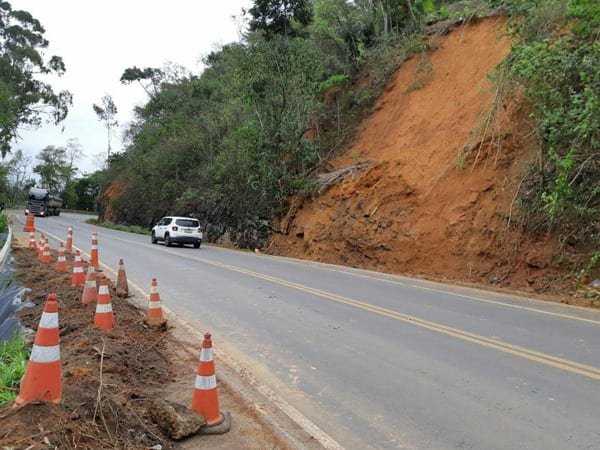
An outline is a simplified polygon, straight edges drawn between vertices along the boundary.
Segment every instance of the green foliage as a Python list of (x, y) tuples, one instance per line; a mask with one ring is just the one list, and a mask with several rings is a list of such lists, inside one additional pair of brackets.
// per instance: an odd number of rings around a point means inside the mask
[(523, 86), (527, 97), (533, 108), (532, 119), (537, 126), (544, 155), (540, 170), (539, 196), (542, 210), (548, 218), (548, 225), (560, 227), (577, 223), (582, 224), (576, 227), (582, 238), (588, 239), (598, 232), (598, 220), (600, 216), (600, 118), (600, 44), (599, 38), (600, 9), (598, 2), (589, 0), (566, 1), (553, 0), (541, 2), (510, 2), (513, 12), (519, 14), (514, 22), (513, 31), (519, 40), (506, 64), (508, 76)]
[(0, 342), (0, 407), (14, 400), (16, 397), (20, 383), (25, 371), (29, 355), (29, 351), (24, 342), (23, 338), (19, 335), (9, 341)]
[(577, 287), (582, 287), (584, 279), (588, 278), (592, 274), (594, 270), (600, 268), (600, 251), (594, 251), (589, 257), (586, 264), (577, 272), (576, 276), (575, 283)]
[(552, 150), (550, 153), (551, 161), (556, 165), (557, 173), (554, 184), (549, 191), (542, 192), (541, 197), (543, 204), (543, 209), (550, 217), (555, 218), (560, 216), (567, 208), (574, 193), (572, 188), (569, 183), (569, 174), (574, 166), (573, 151), (569, 151), (564, 157), (561, 157)]
[(53, 56), (45, 62), (44, 51), (48, 46), (48, 42), (44, 37), (45, 31), (40, 22), (25, 11), (13, 10), (9, 2), (0, 1), (0, 152), (3, 156), (10, 151), (10, 143), (16, 136), (20, 126), (36, 127), (41, 125), (43, 117), (47, 117), (56, 124), (64, 120), (72, 101), (69, 91), (55, 93), (50, 84), (39, 80), (38, 75), (62, 75), (66, 69), (61, 57)]
[(335, 74), (330, 76), (330, 77), (319, 84), (319, 91), (327, 91), (333, 89), (340, 89), (346, 86), (349, 80), (349, 76), (342, 74)]
[[(66, 188), (63, 197), (65, 208), (68, 208), (83, 211), (97, 211), (98, 196), (100, 188), (100, 172), (96, 172), (89, 175), (85, 175), (78, 179), (69, 183)], [(73, 201), (69, 200), (71, 197)]]
[(0, 233), (7, 233), (8, 231), (8, 217), (4, 214), (0, 214)]
[[(180, 72), (169, 76), (166, 69), (126, 69), (121, 79), (123, 83), (140, 82), (148, 93), (148, 103), (136, 109), (136, 118), (125, 133), (127, 147), (124, 154), (112, 157), (98, 178), (100, 190), (100, 217), (114, 222), (137, 224), (147, 228), (165, 214), (194, 215), (207, 225), (207, 239), (214, 239), (226, 232), (240, 245), (262, 245), (269, 231), (268, 224), (273, 215), (285, 212), (290, 194), (310, 195), (315, 189), (311, 178), (319, 164), (330, 156), (350, 134), (352, 127), (366, 111), (407, 53), (399, 43), (421, 26), (422, 2), (399, 0), (384, 2), (332, 0), (256, 0), (249, 11), (251, 30), (241, 42), (226, 45), (204, 57), (205, 70), (199, 75)], [(366, 73), (369, 81), (357, 83)]]
[(275, 35), (292, 36), (302, 35), (301, 31), (312, 21), (312, 5), (310, 0), (255, 0), (253, 5), (248, 11), (252, 18), (250, 21), (250, 31), (261, 31), (268, 40)]
[(151, 234), (150, 230), (136, 225), (129, 225), (114, 223), (109, 221), (101, 222), (95, 219), (87, 219), (86, 223), (110, 229), (126, 232), (144, 235), (149, 235)]
[(32, 169), (40, 176), (41, 182), (41, 186), (57, 192), (64, 189), (67, 178), (71, 176), (71, 172), (73, 168), (69, 166), (67, 159), (67, 151), (64, 147), (46, 146), (36, 157), (40, 162)]

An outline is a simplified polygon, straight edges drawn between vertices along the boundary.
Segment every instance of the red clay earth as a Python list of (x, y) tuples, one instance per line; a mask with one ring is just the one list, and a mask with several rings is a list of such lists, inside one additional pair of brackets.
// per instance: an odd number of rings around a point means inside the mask
[[(403, 64), (359, 130), (355, 142), (331, 163), (335, 170), (367, 162), (367, 167), (333, 185), (321, 195), (307, 199), (295, 199), (289, 212), (280, 225), (281, 233), (273, 236), (267, 249), (269, 253), (433, 279), (491, 285), (538, 294), (563, 294), (572, 290), (572, 283), (565, 281), (565, 270), (554, 264), (558, 243), (556, 236), (523, 234), (519, 226), (515, 197), (528, 168), (535, 161), (536, 149), (532, 129), (526, 119), (527, 113), (515, 97), (506, 99), (487, 78), (509, 53), (511, 46), (505, 34), (505, 18), (493, 17), (463, 25), (433, 44), (437, 48), (426, 56), (414, 57)], [(562, 295), (561, 301), (589, 306), (594, 301)]]
[[(95, 305), (83, 305), (80, 301), (82, 288), (70, 288), (71, 273), (59, 273), (54, 270), (54, 265), (45, 265), (37, 260), (34, 251), (16, 247), (13, 252), (17, 262), (16, 280), (21, 284), (32, 289), (27, 298), (36, 306), (22, 310), (19, 315), (22, 325), (33, 329), (37, 328), (43, 304), (49, 292), (56, 292), (59, 299), (59, 314), (61, 357), (63, 376), (63, 400), (61, 405), (29, 404), (15, 411), (8, 406), (0, 409), (0, 447), (25, 449), (58, 448), (63, 449), (148, 448), (161, 444), (162, 448), (211, 448), (284, 449), (290, 447), (261, 421), (253, 406), (248, 404), (222, 380), (218, 382), (222, 410), (232, 411), (233, 427), (228, 434), (220, 436), (198, 436), (179, 444), (166, 437), (150, 419), (149, 408), (155, 398), (169, 398), (189, 407), (197, 364), (198, 346), (192, 348), (174, 336), (171, 329), (154, 330), (144, 325), (144, 313), (127, 301), (111, 296), (118, 326), (114, 331), (105, 332), (95, 329), (92, 324)], [(101, 375), (103, 388), (99, 393)]]

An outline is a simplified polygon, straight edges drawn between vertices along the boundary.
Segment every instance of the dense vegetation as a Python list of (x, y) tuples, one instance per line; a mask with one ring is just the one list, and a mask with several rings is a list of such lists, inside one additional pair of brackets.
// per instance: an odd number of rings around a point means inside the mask
[[(531, 118), (535, 124), (540, 146), (540, 161), (534, 168), (522, 198), (526, 215), (526, 225), (529, 230), (549, 230), (558, 232), (562, 241), (571, 245), (582, 244), (600, 251), (600, 2), (593, 0), (535, 0), (528, 1), (516, 0), (504, 2), (513, 15), (512, 30), (517, 42), (505, 66), (510, 79), (523, 86), (526, 98), (532, 109)], [(591, 257), (597, 261), (599, 253)]]
[[(242, 40), (224, 46), (204, 57), (204, 72), (195, 75), (182, 68), (126, 68), (120, 81), (141, 84), (149, 97), (146, 104), (136, 109), (136, 119), (125, 132), (126, 152), (110, 154), (110, 137), (115, 125), (106, 102), (94, 108), (108, 132), (108, 161), (105, 170), (77, 179), (74, 175), (78, 151), (76, 143), (42, 149), (34, 170), (45, 184), (64, 192), (66, 207), (94, 210), (98, 191), (101, 217), (114, 222), (147, 227), (164, 214), (194, 215), (206, 223), (208, 240), (214, 240), (226, 233), (240, 246), (261, 246), (272, 229), (273, 218), (285, 212), (291, 194), (310, 194), (314, 189), (314, 173), (327, 167), (327, 161), (342, 148), (391, 75), (410, 53), (427, 51), (426, 26), (436, 20), (472, 17), (489, 7), (504, 9), (511, 17), (510, 26), (514, 47), (503, 67), (503, 93), (523, 92), (539, 142), (539, 159), (522, 185), (520, 199), (525, 230), (557, 232), (563, 242), (590, 245), (598, 251), (600, 227), (600, 3), (594, 0), (482, 0), (478, 1), (386, 0), (255, 0), (246, 14), (248, 28)], [(54, 94), (46, 85), (33, 81), (33, 67), (42, 73), (65, 70), (59, 57), (44, 63), (41, 52), (46, 45), (41, 25), (26, 13), (12, 11), (6, 2), (0, 2), (3, 47), (0, 64), (0, 99), (20, 98), (21, 110), (6, 106), (2, 120), (2, 138), (14, 135), (17, 124), (36, 124), (40, 118), (31, 105), (32, 100), (54, 109), (52, 117), (60, 121), (67, 109), (69, 94)], [(27, 187), (22, 154), (16, 152), (0, 167), (1, 197), (14, 201)], [(18, 90), (12, 79), (28, 80), (31, 92)], [(23, 39), (17, 37), (30, 29)]]
[(48, 82), (43, 81), (43, 75), (62, 75), (65, 71), (65, 65), (59, 56), (46, 57), (45, 52), (49, 44), (44, 35), (45, 31), (41, 23), (28, 12), (13, 9), (9, 2), (0, 1), (0, 154), (4, 157), (11, 153), (0, 165), (0, 202), (4, 205), (22, 205), (28, 188), (38, 183), (31, 177), (31, 169), (40, 176), (42, 186), (64, 193), (66, 206), (95, 209), (97, 190), (91, 189), (89, 185), (94, 185), (94, 179), (76, 180), (74, 176), (76, 172), (75, 164), (82, 151), (76, 140), (70, 142), (64, 147), (49, 146), (41, 150), (37, 157), (39, 161), (33, 168), (31, 159), (20, 150), (13, 149), (19, 130), (24, 127), (33, 128), (40, 126), (44, 120), (57, 124), (65, 118), (71, 103), (71, 94), (67, 91), (56, 93)]
[(284, 211), (289, 194), (308, 192), (313, 188), (310, 174), (344, 143), (352, 124), (372, 102), (385, 82), (409, 52), (423, 49), (422, 39), (415, 33), (422, 28), (426, 16), (437, 11), (436, 3), (429, 1), (372, 1), (318, 0), (312, 1), (260, 0), (248, 10), (249, 30), (241, 42), (229, 44), (204, 57), (205, 69), (201, 75), (182, 74), (171, 70), (131, 67), (124, 72), (122, 82), (141, 82), (149, 96), (147, 104), (135, 111), (137, 119), (127, 131), (127, 149), (124, 154), (112, 156), (105, 177), (102, 213), (109, 220), (146, 226), (166, 213), (195, 215), (207, 224), (208, 239), (214, 239), (226, 232), (240, 245), (254, 246), (264, 244), (272, 217)]
[(21, 335), (16, 335), (12, 340), (0, 342), (0, 407), (10, 402), (16, 398), (21, 380), (24, 374), (29, 355), (29, 351)]
[(0, 152), (3, 156), (10, 151), (12, 142), (21, 126), (39, 126), (44, 117), (57, 124), (65, 118), (71, 103), (71, 94), (66, 91), (55, 93), (49, 84), (40, 80), (38, 75), (53, 74), (61, 75), (66, 69), (61, 57), (53, 56), (46, 60), (44, 58), (44, 51), (48, 46), (48, 42), (44, 37), (44, 27), (26, 11), (14, 10), (8, 2), (0, 0)]

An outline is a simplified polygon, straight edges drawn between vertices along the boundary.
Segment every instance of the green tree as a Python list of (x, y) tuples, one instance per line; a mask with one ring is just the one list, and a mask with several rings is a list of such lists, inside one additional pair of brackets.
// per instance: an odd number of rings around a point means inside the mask
[(106, 129), (107, 133), (107, 160), (111, 157), (111, 141), (114, 130), (118, 125), (118, 122), (116, 118), (118, 111), (116, 106), (111, 96), (107, 94), (101, 98), (101, 105), (93, 104), (93, 109), (97, 116), (99, 121), (101, 121)]
[(20, 148), (11, 154), (11, 158), (4, 163), (8, 172), (7, 181), (7, 189), (8, 193), (7, 204), (15, 205), (24, 200), (26, 191), (35, 183), (32, 180), (28, 179), (28, 174), (32, 161), (31, 157), (25, 155)]
[(252, 18), (250, 21), (250, 31), (261, 31), (268, 39), (274, 35), (295, 36), (301, 34), (303, 28), (310, 24), (313, 12), (310, 0), (254, 0), (254, 4), (248, 11)]
[(163, 71), (160, 69), (147, 67), (143, 69), (142, 69), (135, 66), (125, 69), (120, 79), (120, 83), (127, 85), (136, 82), (140, 85), (149, 97), (151, 98), (157, 95), (161, 83), (163, 79)]
[(53, 56), (45, 60), (44, 51), (48, 46), (48, 42), (44, 37), (44, 29), (39, 21), (26, 11), (13, 10), (9, 2), (0, 1), (0, 153), (4, 155), (11, 150), (11, 143), (16, 137), (20, 126), (36, 127), (41, 125), (44, 116), (56, 124), (65, 119), (73, 96), (67, 91), (55, 93), (49, 84), (40, 80), (37, 76), (51, 74), (62, 75), (66, 69), (61, 57)]
[(71, 168), (69, 166), (67, 159), (67, 152), (65, 148), (61, 147), (56, 147), (51, 145), (44, 148), (35, 158), (40, 161), (33, 169), (40, 177), (42, 187), (58, 192), (60, 192), (64, 189), (66, 180), (70, 175)]
[[(531, 0), (526, 2), (507, 0), (507, 4), (515, 17), (512, 27), (515, 39), (515, 45), (505, 64), (506, 73), (511, 80), (520, 84), (531, 108), (531, 117), (540, 140), (540, 165), (531, 171), (530, 193), (522, 197), (533, 228), (542, 226), (559, 231), (573, 242), (591, 242), (597, 249), (600, 230), (600, 31), (600, 4), (595, 0), (553, 0), (545, 2)], [(563, 32), (565, 27), (569, 29), (568, 33)]]
[(76, 200), (76, 202), (73, 206), (74, 209), (89, 211), (97, 211), (97, 198), (99, 193), (100, 183), (99, 179), (100, 175), (100, 172), (95, 172), (91, 174), (85, 174), (80, 178), (72, 182)]
[[(189, 214), (200, 218), (206, 225), (207, 239), (215, 239), (227, 232), (233, 241), (244, 246), (264, 243), (272, 216), (284, 212), (289, 194), (309, 192), (312, 186), (310, 178), (317, 165), (348, 138), (352, 115), (357, 118), (393, 71), (404, 53), (394, 47), (396, 37), (413, 23), (409, 7), (415, 7), (418, 20), (418, 2), (362, 0), (294, 0), (255, 0), (248, 12), (250, 30), (240, 42), (226, 45), (204, 57), (205, 71), (196, 75), (180, 70), (130, 67), (122, 74), (121, 83), (140, 83), (149, 96), (146, 104), (135, 109), (135, 119), (124, 132), (125, 153), (111, 157), (98, 178), (100, 187), (100, 215), (113, 221), (147, 226), (164, 214)], [(356, 78), (374, 80), (356, 86)], [(366, 63), (371, 63), (368, 78), (364, 72)], [(385, 25), (382, 16), (382, 3), (387, 16)]]

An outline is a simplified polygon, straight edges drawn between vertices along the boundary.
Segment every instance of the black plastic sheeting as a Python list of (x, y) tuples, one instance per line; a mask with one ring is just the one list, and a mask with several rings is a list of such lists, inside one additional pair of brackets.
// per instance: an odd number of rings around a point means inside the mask
[(30, 290), (13, 281), (13, 274), (15, 270), (14, 258), (9, 254), (6, 256), (7, 260), (3, 266), (0, 275), (0, 342), (12, 339), (20, 327), (19, 321), (15, 316), (16, 312), (25, 307), (34, 306), (29, 302), (23, 302), (22, 295)]

